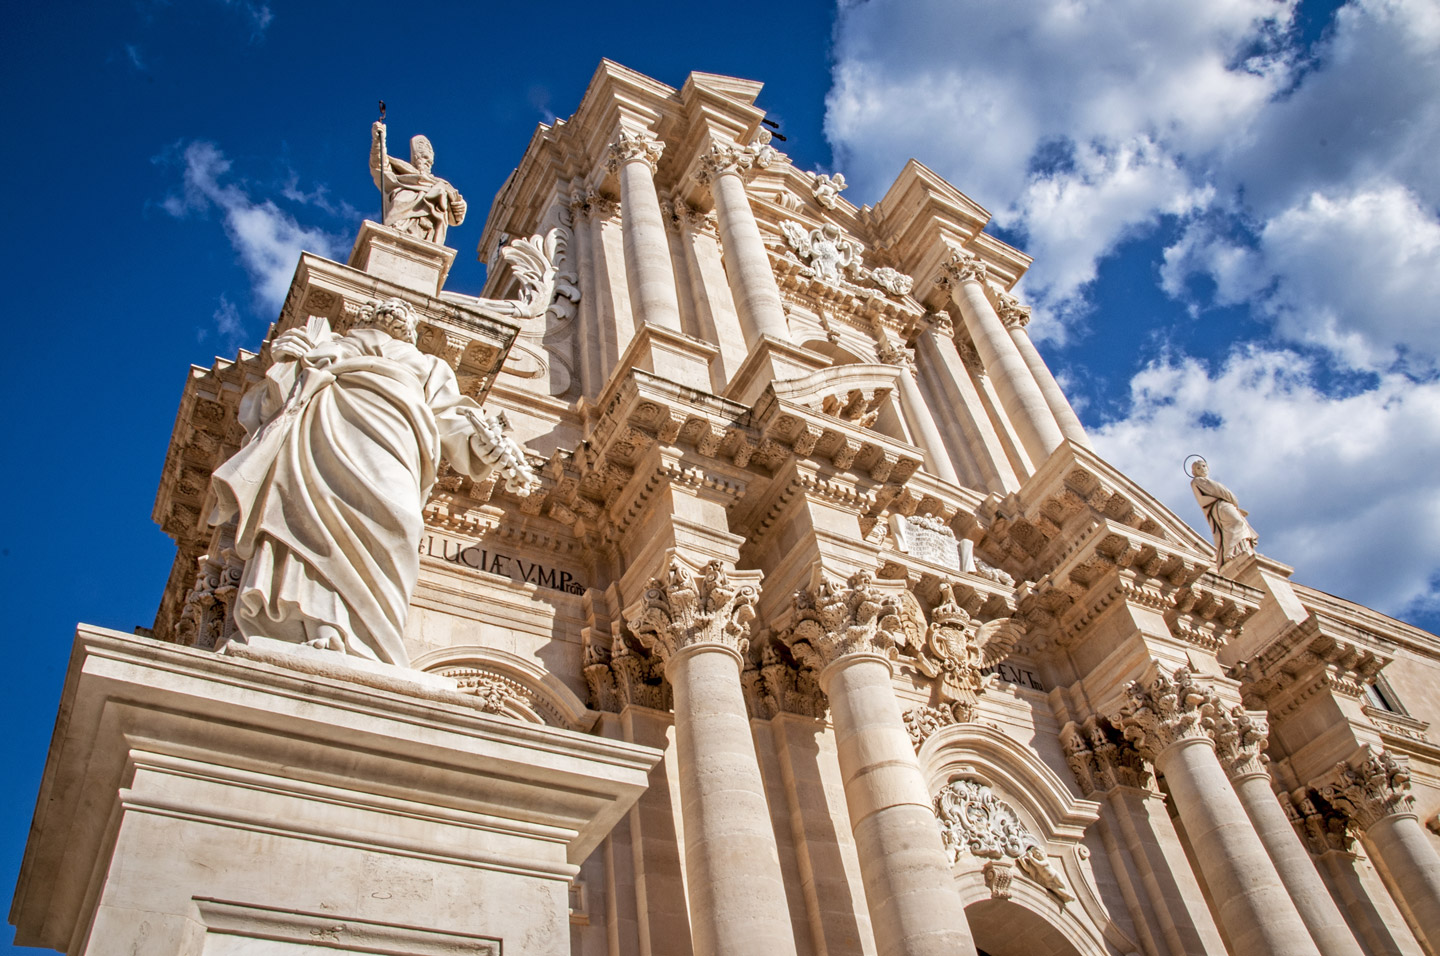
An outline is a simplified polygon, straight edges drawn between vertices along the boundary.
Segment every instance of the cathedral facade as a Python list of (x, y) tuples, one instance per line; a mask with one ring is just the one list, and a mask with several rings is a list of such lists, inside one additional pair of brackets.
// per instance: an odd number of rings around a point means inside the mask
[[(458, 190), (432, 175), (429, 141), (406, 163), (389, 157), (380, 125), (372, 158), (386, 222), (363, 224), (348, 264), (302, 254), (288, 298), (262, 350), (190, 370), (153, 513), (178, 550), (150, 635), (80, 628), (11, 917), (19, 943), (79, 954), (503, 953), (509, 956), (1133, 956), (1440, 956), (1440, 749), (1428, 729), (1440, 715), (1440, 638), (1292, 579), (1290, 567), (1255, 550), (1233, 495), (1196, 468), (1196, 492), (1217, 531), (1208, 541), (1099, 456), (1026, 331), (1030, 311), (1011, 293), (1031, 259), (984, 232), (989, 213), (914, 159), (874, 207), (849, 203), (843, 178), (799, 170), (775, 144), (752, 81), (694, 72), (678, 90), (606, 60), (571, 118), (539, 128), (490, 208), (479, 252), (490, 268), (483, 297), (447, 291), (444, 229), (466, 215)], [(432, 475), (419, 463), (417, 524), (390, 529), (388, 486), (357, 500), (372, 469), (316, 453), (287, 478), (248, 473), (235, 456), (306, 420), (303, 402), (381, 367), (290, 378), (264, 411), (279, 365), (323, 342), (364, 342), (388, 314), (405, 316), (445, 455)], [(258, 576), (266, 528), (223, 507), (227, 487), (275, 504), (273, 538), (321, 556)], [(290, 599), (323, 579), (345, 611), (335, 628), (279, 633)], [(338, 470), (303, 516), (285, 482), (316, 468)], [(374, 521), (352, 521), (311, 547), (335, 500)], [(359, 399), (341, 408), (323, 435), (372, 422)], [(489, 440), (451, 446), (444, 422), (465, 419)], [(331, 581), (337, 553), (357, 585)]]

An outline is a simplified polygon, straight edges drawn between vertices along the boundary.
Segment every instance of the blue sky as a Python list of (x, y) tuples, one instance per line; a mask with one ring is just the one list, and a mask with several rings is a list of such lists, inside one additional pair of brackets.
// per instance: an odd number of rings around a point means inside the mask
[(571, 113), (602, 55), (677, 86), (692, 69), (764, 80), (760, 105), (782, 124), (786, 151), (801, 168), (844, 171), (855, 203), (876, 202), (909, 156), (920, 158), (995, 213), (994, 231), (1037, 258), (1021, 292), (1036, 308), (1035, 334), (1103, 453), (1192, 522), (1200, 521), (1179, 462), (1202, 452), (1251, 512), (1264, 552), (1297, 567), (1300, 579), (1434, 629), (1440, 625), (1440, 212), (1440, 9), (1431, 0), (1111, 2), (904, 0), (769, 4), (761, 24), (711, 3), (688, 14), (674, 4), (427, 5), (148, 0), (142, 3), (19, 5), (8, 13), (2, 70), (12, 166), (3, 233), (12, 339), (2, 358), (11, 466), (4, 471), (0, 563), (7, 600), (6, 765), (0, 821), (0, 897), (9, 898), (26, 834), (76, 620), (127, 630), (150, 623), (174, 550), (148, 517), (186, 368), (261, 342), (302, 247), (343, 256), (361, 219), (379, 212), (365, 157), (377, 99), (387, 100), (392, 140), (424, 132), (437, 147), (437, 169), (466, 193), (472, 217), (449, 235), (460, 254), (450, 287), (477, 293), (484, 275), (474, 256), (486, 208), (538, 123)]

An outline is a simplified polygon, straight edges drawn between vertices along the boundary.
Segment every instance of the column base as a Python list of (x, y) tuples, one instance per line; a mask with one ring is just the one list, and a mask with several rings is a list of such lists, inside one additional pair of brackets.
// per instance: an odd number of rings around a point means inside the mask
[(350, 266), (374, 276), (431, 297), (438, 296), (456, 255), (457, 250), (416, 238), (375, 222), (367, 220), (363, 222), (348, 262)]
[(634, 336), (617, 364), (617, 370), (637, 368), (681, 385), (709, 394), (714, 393), (710, 369), (712, 361), (719, 353), (718, 347), (678, 332), (645, 322)]
[(765, 334), (740, 366), (722, 393), (724, 397), (748, 405), (753, 404), (771, 383), (803, 377), (833, 364), (829, 358), (816, 352), (778, 339)]

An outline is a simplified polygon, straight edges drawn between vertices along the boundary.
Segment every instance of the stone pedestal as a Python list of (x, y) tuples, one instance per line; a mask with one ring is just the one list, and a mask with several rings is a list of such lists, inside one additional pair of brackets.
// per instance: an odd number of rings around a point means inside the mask
[(725, 389), (724, 397), (747, 404), (753, 403), (771, 383), (800, 378), (831, 366), (829, 359), (813, 351), (770, 336), (764, 336), (739, 367)]
[(148, 956), (315, 952), (318, 946), (353, 952), (570, 954), (568, 885), (583, 861), (639, 795), (658, 753), (645, 748), (481, 713), (473, 698), (444, 691), (406, 695), (347, 680), (343, 657), (304, 670), (226, 657), (87, 626), (79, 631), (12, 912), (17, 943), (88, 955), (144, 953)]
[(419, 239), (369, 220), (363, 222), (348, 262), (351, 267), (427, 296), (436, 297), (443, 286), (456, 254), (454, 249)]
[(617, 369), (624, 371), (637, 368), (701, 392), (710, 392), (712, 386), (710, 368), (711, 363), (719, 351), (717, 347), (679, 332), (647, 323), (641, 325), (617, 365)]

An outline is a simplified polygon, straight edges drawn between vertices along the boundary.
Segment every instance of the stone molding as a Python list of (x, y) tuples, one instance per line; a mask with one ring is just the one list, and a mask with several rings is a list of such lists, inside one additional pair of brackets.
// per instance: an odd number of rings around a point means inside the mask
[(1349, 634), (1343, 626), (1313, 614), (1291, 627), (1252, 658), (1234, 665), (1231, 675), (1240, 680), (1243, 698), (1250, 707), (1264, 710), (1277, 717), (1291, 713), (1317, 694), (1330, 692), (1352, 700), (1363, 699), (1365, 683), (1372, 680), (1392, 659), (1376, 649), (1384, 644), (1376, 637), (1357, 630)]
[(1263, 754), (1268, 742), (1269, 725), (1266, 716), (1260, 712), (1248, 711), (1237, 705), (1228, 712), (1217, 715), (1215, 719), (1212, 734), (1221, 763), (1232, 779), (1252, 774), (1268, 774), (1267, 766), (1268, 758)]
[(1352, 823), (1363, 832), (1388, 817), (1415, 814), (1408, 766), (1403, 757), (1398, 758), (1387, 751), (1372, 751), (1367, 747), (1359, 762), (1339, 762), (1330, 777), (1312, 786), (1325, 801), (1348, 816)]
[(643, 644), (667, 662), (677, 653), (689, 647), (710, 646), (726, 648), (743, 658), (749, 648), (749, 624), (755, 617), (758, 589), (748, 581), (759, 578), (757, 573), (736, 572), (734, 581), (722, 560), (712, 560), (699, 570), (672, 551), (663, 575), (650, 579), (642, 599), (642, 609), (629, 623), (630, 629)]
[(1188, 668), (1182, 666), (1170, 674), (1161, 671), (1148, 681), (1135, 681), (1127, 689), (1128, 700), (1121, 707), (1117, 722), (1125, 736), (1145, 758), (1153, 762), (1169, 748), (1184, 741), (1199, 739), (1214, 743), (1211, 733), (1217, 714), (1223, 713), (1223, 705), (1212, 687), (1195, 679)]
[(638, 161), (645, 162), (653, 176), (666, 144), (642, 132), (637, 132), (621, 129), (614, 143), (609, 144), (606, 165), (608, 171), (615, 172), (625, 163)]
[(903, 641), (899, 602), (895, 597), (874, 586), (874, 574), (866, 569), (850, 574), (843, 585), (819, 571), (812, 585), (797, 590), (793, 600), (796, 621), (781, 638), (800, 662), (820, 672), (842, 658), (862, 654), (878, 654), (893, 659), (897, 656), (897, 645)]

